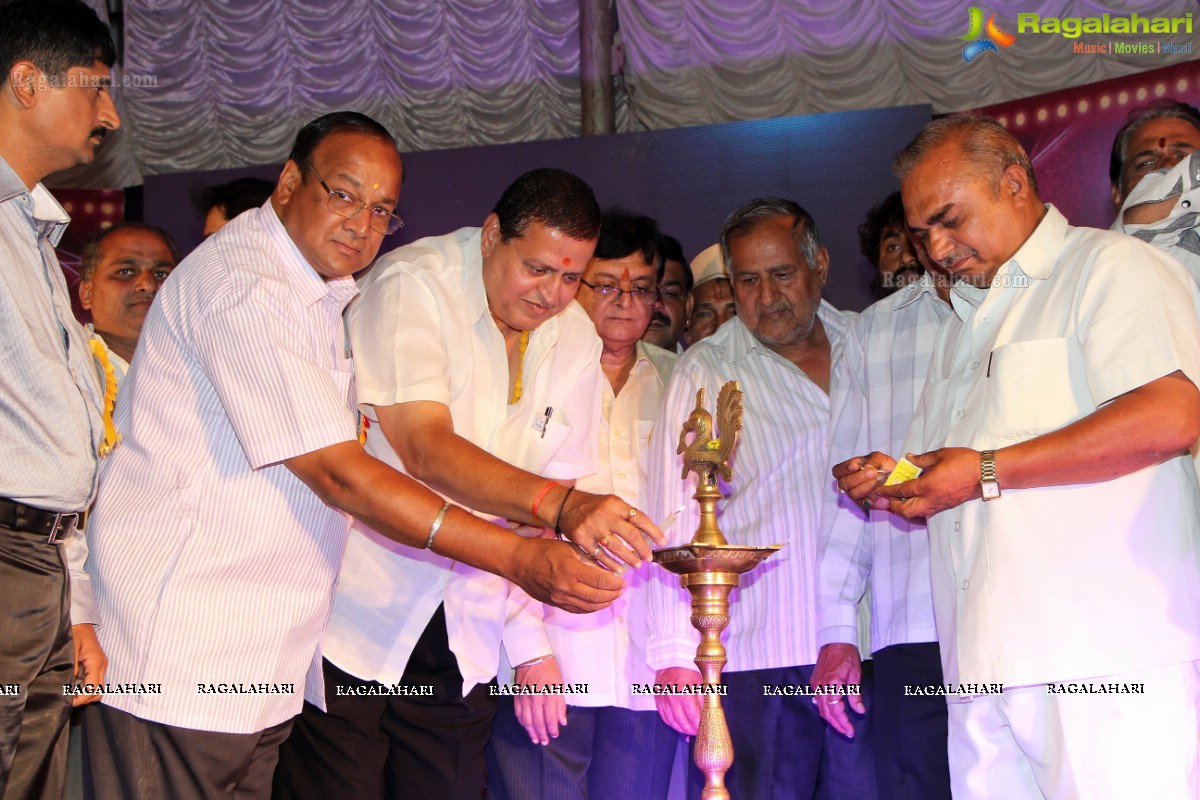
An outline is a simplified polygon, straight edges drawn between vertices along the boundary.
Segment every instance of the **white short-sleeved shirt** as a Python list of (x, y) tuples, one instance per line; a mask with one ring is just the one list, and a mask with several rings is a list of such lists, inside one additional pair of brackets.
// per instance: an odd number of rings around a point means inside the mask
[[(550, 607), (545, 608), (546, 631), (566, 684), (587, 683), (588, 694), (567, 695), (568, 705), (596, 707), (612, 706), (642, 711), (655, 710), (654, 697), (648, 694), (632, 694), (631, 684), (653, 684), (655, 675), (646, 662), (646, 584), (648, 571), (661, 569), (650, 563), (625, 573), (626, 591), (608, 608), (589, 614), (573, 614)], [(638, 342), (637, 359), (620, 394), (614, 394), (610, 384), (605, 381), (599, 437), (599, 462), (597, 472), (576, 481), (577, 488), (599, 494), (615, 494), (638, 509), (642, 504), (640, 485), (645, 480), (648, 444), (676, 355), (653, 345)]]
[[(689, 348), (676, 364), (656, 426), (664, 434), (651, 439), (645, 510), (656, 520), (683, 509), (667, 536), (670, 547), (690, 541), (698, 525), (699, 509), (694, 499), (695, 474), (681, 481), (682, 457), (676, 453), (679, 428), (695, 406), (696, 390), (704, 386), (706, 408), (713, 409), (721, 386), (729, 380), (739, 380), (743, 396), (743, 428), (732, 458), (733, 480), (718, 505), (719, 524), (729, 543), (755, 545), (787, 543), (782, 549), (748, 575), (730, 595), (734, 610), (724, 635), (728, 656), (727, 671), (776, 669), (816, 663), (816, 575), (821, 501), (831, 484), (827, 470), (830, 428), (829, 396), (800, 369), (759, 342), (737, 316), (724, 323), (717, 332)], [(700, 634), (690, 624), (690, 596), (675, 576), (659, 568), (649, 582), (647, 659), (652, 668), (692, 667)], [(830, 342), (832, 365), (836, 368), (848, 324), (841, 313), (822, 300), (818, 313)]]
[[(558, 479), (573, 479), (595, 471), (600, 393), (604, 380), (599, 361), (601, 345), (591, 320), (575, 302), (531, 332), (523, 366), (523, 393), (517, 405), (508, 405), (508, 361), (503, 337), (488, 309), (483, 281), (479, 228), (465, 228), (443, 236), (425, 238), (383, 256), (361, 282), (362, 295), (346, 315), (355, 355), (358, 400), (369, 421), (366, 450), (397, 469), (405, 469), (375, 421), (374, 407), (417, 401), (439, 402), (449, 407), (456, 433), (504, 461), (531, 472)], [(542, 627), (540, 606), (506, 580), (426, 551), (403, 547), (354, 522), (324, 644), (324, 656), (345, 671), (364, 679), (392, 683), (401, 679), (413, 647), (439, 605), (444, 603), (450, 644), (464, 678), (464, 694), (497, 674), (502, 637), (510, 657), (519, 663), (551, 652)]]
[[(1184, 454), (1113, 480), (1089, 484), (1006, 490), (995, 501), (972, 500), (929, 519), (934, 599), (946, 681), (954, 683), (1001, 683), (1010, 687), (1131, 672), (1200, 659), (1200, 573), (1197, 536), (1200, 523), (1200, 490), (1191, 458)], [(1118, 396), (1178, 370), (1200, 386), (1200, 293), (1179, 264), (1146, 244), (1116, 233), (1073, 227), (1051, 206), (1030, 238), (999, 271), (990, 290), (959, 285), (951, 294), (955, 313), (939, 332), (928, 381), (904, 449), (919, 453), (945, 446), (995, 450), (1048, 433), (1089, 415)]]
[[(834, 490), (831, 478), (830, 489), (823, 496), (822, 529), (818, 605), (818, 644), (857, 642), (858, 604), (870, 587), (871, 652), (893, 645), (936, 641), (936, 633), (929, 570), (929, 546), (925, 523), (882, 512), (867, 513)], [(832, 420), (830, 467), (855, 456), (878, 450), (898, 456), (924, 386), (936, 334), (943, 320), (953, 311), (938, 295), (932, 277), (928, 275), (871, 306), (853, 320), (831, 388)]]
[(88, 527), (91, 555), (88, 565), (103, 619), (98, 634), (108, 658), (108, 684), (159, 684), (162, 693), (107, 694), (103, 702), (144, 719), (180, 727), (246, 734), (283, 722), (301, 711), (306, 674), (314, 666), (349, 525), (348, 516), (324, 503), (280, 461), (355, 439), (354, 401), (341, 312), (357, 291), (352, 279), (323, 281), (294, 246), (269, 203), (240, 216), (185, 259), (158, 293), (119, 396), (114, 421), (124, 440), (102, 464), (101, 487)]

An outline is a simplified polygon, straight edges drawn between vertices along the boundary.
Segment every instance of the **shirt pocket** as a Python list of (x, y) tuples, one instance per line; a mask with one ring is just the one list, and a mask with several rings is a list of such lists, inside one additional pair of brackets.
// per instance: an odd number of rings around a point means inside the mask
[(494, 454), (513, 465), (530, 472), (541, 473), (551, 461), (571, 433), (571, 426), (558, 415), (553, 415), (548, 421), (542, 413), (528, 412), (516, 418), (511, 418), (501, 427), (495, 440)]
[(990, 355), (987, 377), (984, 382), (983, 414), (979, 433), (986, 439), (1002, 441), (1027, 439), (1059, 428), (1078, 418), (1080, 410), (1072, 392), (1069, 368), (1069, 350), (1067, 338), (1054, 338), (1009, 343), (996, 349)]

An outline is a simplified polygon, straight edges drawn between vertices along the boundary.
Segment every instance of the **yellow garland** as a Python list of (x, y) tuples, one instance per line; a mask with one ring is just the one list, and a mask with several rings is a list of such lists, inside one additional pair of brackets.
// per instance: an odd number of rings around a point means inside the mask
[(104, 402), (102, 414), (104, 430), (104, 438), (98, 449), (99, 456), (103, 458), (112, 452), (113, 448), (121, 441), (121, 437), (117, 434), (113, 421), (113, 412), (117, 391), (117, 383), (115, 373), (109, 358), (107, 347), (95, 337), (89, 339), (90, 348), (93, 355), (101, 367), (105, 381)]
[(511, 405), (515, 404), (520, 400), (522, 393), (523, 365), (529, 339), (529, 331), (522, 331), (520, 336), (518, 369), (512, 396), (509, 403)]

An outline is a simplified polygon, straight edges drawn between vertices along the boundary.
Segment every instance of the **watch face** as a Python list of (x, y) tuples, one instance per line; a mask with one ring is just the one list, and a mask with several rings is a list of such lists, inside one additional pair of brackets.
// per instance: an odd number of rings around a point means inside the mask
[(987, 500), (997, 499), (1001, 496), (1000, 488), (997, 481), (981, 481), (980, 485), (982, 493), (982, 499)]

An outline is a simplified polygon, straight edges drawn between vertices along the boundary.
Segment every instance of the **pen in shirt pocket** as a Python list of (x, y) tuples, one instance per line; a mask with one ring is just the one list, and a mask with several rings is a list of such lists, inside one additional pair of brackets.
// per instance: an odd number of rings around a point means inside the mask
[(545, 410), (542, 428), (540, 438), (544, 439), (549, 422), (553, 413), (553, 408), (548, 406)]
[(990, 351), (989, 356), (988, 363), (985, 377), (990, 378), (990, 371), (992, 363), (992, 359), (995, 351)]

